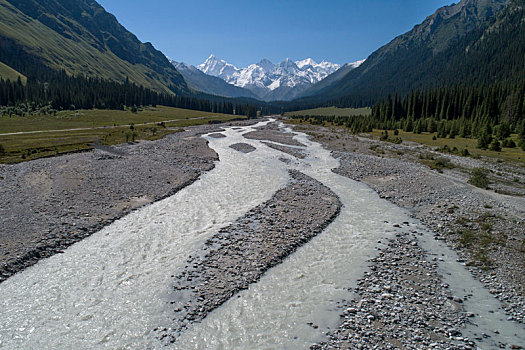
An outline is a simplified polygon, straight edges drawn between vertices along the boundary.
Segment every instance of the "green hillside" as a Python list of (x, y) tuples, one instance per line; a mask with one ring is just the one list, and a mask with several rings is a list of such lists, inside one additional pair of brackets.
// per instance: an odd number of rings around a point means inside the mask
[(71, 75), (83, 75), (108, 79), (123, 82), (129, 77), (129, 81), (162, 92), (174, 91), (180, 93), (189, 92), (184, 79), (161, 52), (156, 50), (150, 43), (141, 43), (135, 36), (120, 25), (114, 16), (108, 13), (93, 0), (0, 0), (0, 60), (14, 69), (28, 76), (37, 77), (45, 74), (46, 69), (62, 70)]
[(463, 0), (457, 4), (441, 8), (419, 25), (409, 32), (396, 38), (369, 56), (361, 66), (351, 71), (342, 78), (319, 92), (310, 102), (334, 101), (340, 98), (340, 105), (347, 106), (370, 105), (391, 93), (405, 94), (415, 89), (422, 90), (455, 84), (472, 85), (478, 84), (487, 85), (503, 82), (517, 82), (525, 79), (525, 67), (523, 59), (525, 55), (525, 31), (524, 10), (525, 0)]
[(16, 81), (20, 77), (23, 83), (27, 82), (27, 78), (22, 74), (3, 63), (1, 61), (0, 64), (0, 78), (6, 80), (8, 79), (12, 81)]

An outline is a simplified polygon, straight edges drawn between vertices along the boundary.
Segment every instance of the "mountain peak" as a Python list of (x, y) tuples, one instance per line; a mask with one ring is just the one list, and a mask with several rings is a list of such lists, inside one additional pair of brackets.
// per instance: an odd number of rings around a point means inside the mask
[(268, 63), (273, 64), (271, 61), (265, 58), (264, 58), (258, 63)]
[[(248, 89), (259, 96), (259, 98), (271, 100), (280, 99), (291, 99), (309, 86), (323, 79), (341, 67), (337, 64), (323, 61), (323, 64), (318, 64), (311, 58), (296, 62), (288, 58), (283, 61), (276, 64), (265, 58), (260, 60), (257, 64), (252, 64), (245, 68), (240, 69), (225, 61), (217, 59), (215, 56), (211, 55), (208, 59), (196, 68), (207, 74), (221, 78), (228, 83), (239, 87), (243, 87)], [(296, 63), (302, 63), (300, 68)]]
[(351, 67), (356, 68), (358, 67), (366, 61), (366, 59), (361, 59), (363, 60), (357, 60), (359, 61), (351, 62), (344, 65), (347, 66)]
[(236, 67), (223, 60), (216, 57), (215, 55), (211, 54), (205, 62), (197, 66), (198, 69), (205, 73), (213, 76), (222, 77), (222, 75), (227, 75), (237, 70)]
[[(313, 67), (317, 65), (317, 63), (311, 58), (306, 58), (306, 59), (298, 61), (295, 62), (295, 63), (298, 67), (302, 69), (303, 67), (307, 66), (311, 66)], [(321, 63), (327, 62), (324, 60)]]

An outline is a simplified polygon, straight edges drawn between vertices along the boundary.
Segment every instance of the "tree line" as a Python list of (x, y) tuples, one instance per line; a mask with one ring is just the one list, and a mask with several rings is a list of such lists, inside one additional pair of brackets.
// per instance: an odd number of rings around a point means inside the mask
[(489, 86), (465, 86), (459, 85), (423, 91), (415, 90), (404, 96), (394, 94), (374, 104), (370, 116), (341, 117), (331, 116), (306, 116), (301, 119), (316, 123), (328, 122), (345, 126), (355, 133), (372, 131), (372, 129), (391, 130), (403, 130), (407, 132), (421, 133), (423, 132), (436, 133), (435, 137), (446, 138), (453, 138), (457, 136), (468, 138), (474, 138), (478, 140), (478, 147), (500, 150), (502, 146), (513, 147), (514, 141), (508, 138), (512, 132), (518, 134), (518, 144), (525, 149), (525, 84), (520, 83), (500, 84)]
[[(158, 92), (132, 83), (127, 79), (123, 83), (100, 78), (77, 76), (70, 76), (63, 71), (55, 72), (48, 72), (39, 79), (29, 76), (25, 84), (19, 79), (15, 81), (0, 79), (0, 106), (6, 106), (15, 107), (30, 104), (34, 110), (99, 109), (123, 109), (127, 106), (148, 106), (163, 105), (173, 107), (217, 113), (244, 115), (255, 117), (258, 106), (247, 103), (236, 103), (232, 100), (217, 98), (213, 100)], [(21, 111), (22, 109), (11, 108), (10, 111)]]

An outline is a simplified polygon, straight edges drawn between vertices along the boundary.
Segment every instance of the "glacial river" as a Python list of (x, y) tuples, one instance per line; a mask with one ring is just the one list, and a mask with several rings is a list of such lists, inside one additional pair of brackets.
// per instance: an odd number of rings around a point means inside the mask
[[(301, 160), (270, 148), (259, 141), (246, 139), (241, 135), (266, 122), (252, 126), (225, 129), (225, 138), (207, 138), (220, 159), (215, 168), (202, 176), (199, 180), (170, 197), (136, 211), (55, 256), (44, 260), (0, 284), (0, 349), (202, 349), (307, 349), (312, 343), (324, 340), (326, 331), (338, 325), (340, 310), (337, 303), (352, 296), (348, 290), (363, 273), (368, 259), (374, 255), (379, 240), (385, 241), (392, 233), (392, 224), (409, 220), (412, 227), (419, 225), (404, 211), (381, 199), (365, 185), (335, 174), (331, 170), (340, 164), (318, 144), (298, 132), (295, 139), (306, 145), (307, 158)], [(299, 170), (323, 183), (338, 195), (343, 205), (341, 213), (327, 229), (280, 264), (266, 273), (261, 280), (231, 299), (184, 333), (175, 344), (167, 347), (157, 340), (155, 328), (170, 327), (172, 315), (169, 305), (173, 272), (183, 267), (189, 255), (198, 250), (205, 240), (269, 198), (287, 182), (289, 168)], [(490, 306), (471, 306), (491, 328), (509, 329), (508, 336), (504, 331), (500, 334), (502, 341), (523, 329), (508, 321), (498, 312), (499, 306), (480, 286), (456, 260), (453, 253), (432, 240), (422, 239), (423, 243), (446, 259), (441, 267), (452, 288), (459, 292), (468, 290)], [(248, 155), (234, 150), (228, 146), (240, 142), (251, 144), (257, 149)], [(289, 164), (282, 162), (279, 158), (290, 159)], [(481, 330), (472, 328), (471, 333)]]

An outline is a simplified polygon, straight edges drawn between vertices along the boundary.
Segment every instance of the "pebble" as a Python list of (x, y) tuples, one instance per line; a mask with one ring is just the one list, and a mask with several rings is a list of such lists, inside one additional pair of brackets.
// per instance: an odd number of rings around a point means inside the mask
[[(172, 308), (177, 311), (174, 320), (173, 330), (170, 334), (160, 332), (159, 337), (171, 342), (175, 341), (182, 331), (206, 317), (208, 313), (215, 309), (241, 290), (258, 280), (266, 270), (280, 263), (285, 258), (322, 231), (331, 222), (337, 217), (341, 208), (341, 203), (335, 193), (319, 182), (295, 170), (290, 170), (290, 183), (284, 188), (276, 192), (270, 200), (258, 206), (208, 240), (197, 254), (188, 260), (189, 266), (175, 275)], [(319, 327), (312, 324), (313, 329)]]

